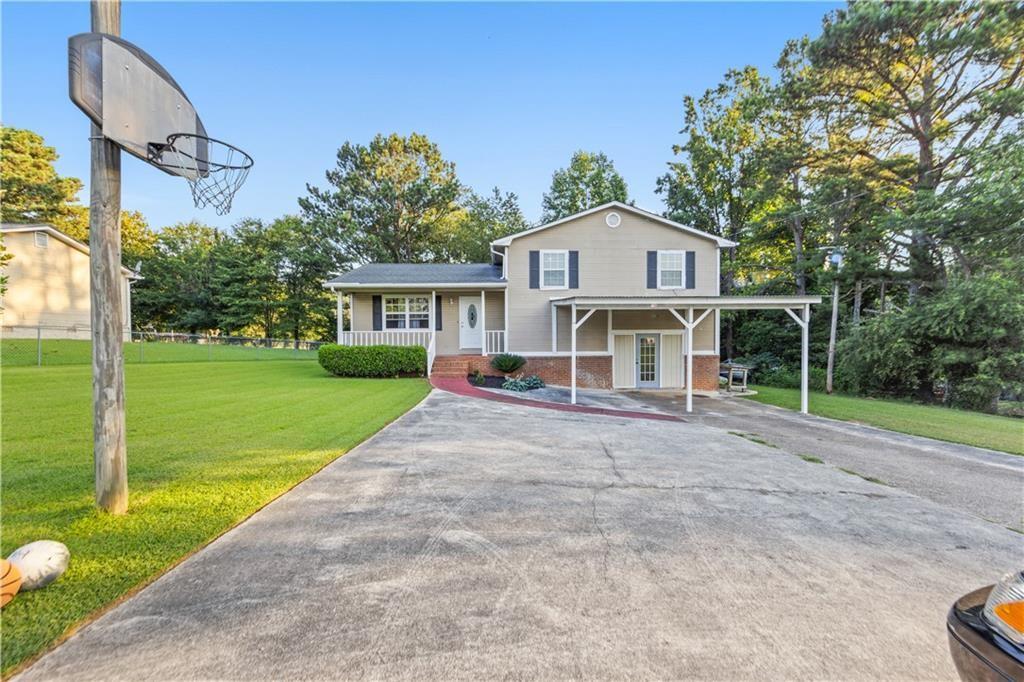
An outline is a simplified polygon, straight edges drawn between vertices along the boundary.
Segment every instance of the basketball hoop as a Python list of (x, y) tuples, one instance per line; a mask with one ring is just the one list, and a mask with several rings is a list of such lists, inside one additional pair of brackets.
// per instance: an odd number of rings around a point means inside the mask
[(167, 137), (166, 143), (150, 143), (149, 162), (167, 172), (184, 177), (189, 183), (196, 207), (201, 209), (213, 205), (218, 215), (226, 215), (230, 210), (233, 197), (245, 181), (253, 163), (252, 157), (242, 150), (230, 144), (203, 135), (187, 133), (176, 133)]

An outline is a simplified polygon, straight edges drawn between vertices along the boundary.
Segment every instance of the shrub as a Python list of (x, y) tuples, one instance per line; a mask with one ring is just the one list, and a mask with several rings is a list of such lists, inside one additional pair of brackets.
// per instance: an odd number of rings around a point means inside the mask
[(545, 387), (545, 383), (539, 376), (535, 375), (531, 375), (522, 380), (526, 385), (528, 390), (543, 388)]
[(947, 403), (955, 407), (995, 412), (1000, 394), (1024, 389), (1024, 302), (1017, 281), (998, 275), (986, 275), (964, 280), (951, 280), (945, 288), (922, 299), (904, 311), (886, 313), (864, 323), (842, 342), (837, 356), (839, 369), (854, 391), (871, 395), (915, 396), (924, 401), (933, 401), (937, 388), (942, 388)]
[(486, 381), (485, 377), (481, 371), (478, 369), (473, 372), (471, 381), (474, 385), (479, 386), (485, 385)]
[(523, 392), (539, 388), (543, 388), (545, 384), (539, 376), (535, 375), (531, 375), (525, 378), (521, 375), (514, 377), (507, 377), (502, 385), (502, 389), (518, 392)]
[(327, 371), (337, 376), (354, 377), (375, 377), (422, 376), (426, 375), (426, 350), (421, 346), (390, 346), (386, 345), (366, 346), (343, 346), (335, 344), (321, 345), (318, 351), (319, 364)]
[(523, 367), (526, 363), (526, 359), (519, 355), (506, 353), (502, 353), (493, 357), (490, 364), (495, 369), (506, 374), (514, 372)]
[(502, 389), (510, 391), (521, 392), (528, 390), (525, 382), (519, 378), (507, 377), (502, 384)]
[[(762, 385), (783, 388), (800, 388), (801, 372), (799, 367), (793, 368), (784, 366), (780, 366), (775, 368), (757, 373), (757, 383)], [(809, 391), (825, 391), (826, 383), (826, 369), (819, 367), (809, 367), (808, 378)], [(836, 390), (841, 390), (843, 386), (840, 376), (837, 372), (834, 376), (834, 386)]]

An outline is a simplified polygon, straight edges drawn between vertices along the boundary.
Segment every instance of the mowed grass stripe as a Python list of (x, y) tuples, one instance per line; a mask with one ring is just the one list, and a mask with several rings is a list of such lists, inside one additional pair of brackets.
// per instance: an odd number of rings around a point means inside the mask
[[(901, 401), (865, 398), (852, 396), (811, 392), (809, 396), (809, 411), (813, 414), (834, 419), (860, 423), (908, 434), (928, 437), (944, 441), (997, 450), (1024, 456), (1024, 420), (1020, 419)], [(758, 393), (748, 399), (793, 410), (799, 410), (800, 390), (762, 386), (753, 386)]]
[[(165, 341), (128, 342), (123, 345), (124, 360), (126, 364), (140, 364), (169, 362), (298, 360), (316, 360), (316, 351), (290, 348), (231, 345), (216, 342), (209, 344)], [(91, 363), (91, 342), (87, 340), (43, 338), (42, 343), (42, 366), (78, 365)], [(24, 366), (36, 366), (39, 361), (39, 350), (36, 339), (16, 339), (6, 338), (0, 341), (0, 363), (7, 367)]]
[(127, 367), (130, 514), (115, 518), (94, 510), (90, 367), (84, 366), (3, 369), (2, 477), (3, 555), (29, 541), (47, 538), (65, 542), (73, 554), (70, 569), (59, 581), (43, 590), (21, 594), (2, 611), (2, 668), (5, 673), (25, 659), (42, 650), (91, 613), (148, 580), (372, 434), (417, 403), (430, 389), (424, 380), (352, 380), (329, 377), (315, 362), (142, 364)]

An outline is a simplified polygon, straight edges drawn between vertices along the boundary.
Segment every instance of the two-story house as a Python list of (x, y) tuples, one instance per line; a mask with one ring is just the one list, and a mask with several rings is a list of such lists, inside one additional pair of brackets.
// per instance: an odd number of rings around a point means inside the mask
[[(493, 241), (490, 264), (366, 264), (325, 283), (338, 295), (338, 342), (344, 344), (419, 344), (428, 349), (428, 367), (432, 369), (436, 358), (444, 357), (443, 371), (464, 376), (476, 368), (488, 373), (489, 356), (503, 351), (523, 355), (528, 361), (522, 372), (539, 374), (549, 384), (571, 386), (575, 402), (575, 387), (686, 390), (689, 410), (691, 392), (718, 390), (720, 311), (724, 309), (784, 308), (804, 329), (805, 364), (809, 308), (820, 297), (721, 297), (720, 292), (720, 251), (735, 243), (628, 205), (614, 202)], [(341, 328), (346, 304), (349, 312), (350, 330)]]

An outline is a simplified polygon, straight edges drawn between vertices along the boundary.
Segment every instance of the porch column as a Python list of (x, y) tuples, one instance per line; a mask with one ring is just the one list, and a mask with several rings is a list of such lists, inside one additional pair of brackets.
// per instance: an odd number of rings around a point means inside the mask
[(694, 330), (693, 309), (691, 306), (687, 311), (686, 338), (686, 413), (692, 412), (693, 356), (693, 334)]
[(487, 356), (487, 342), (488, 344), (486, 325), (486, 290), (481, 290), (481, 305), (480, 316), (482, 341), (481, 346), (481, 356)]
[(343, 300), (344, 292), (340, 291), (336, 291), (337, 297), (337, 340), (338, 344), (342, 344), (344, 325), (343, 319), (344, 309), (344, 298)]
[[(577, 328), (576, 323), (577, 311), (575, 301), (571, 306), (571, 404), (576, 404), (577, 398), (577, 388), (576, 384), (577, 364), (576, 352), (577, 342)], [(554, 323), (554, 313), (555, 309), (553, 306), (553, 325)], [(553, 331), (553, 343), (556, 336)]]
[(801, 413), (808, 414), (808, 386), (809, 364), (809, 334), (810, 304), (805, 304), (802, 311), (801, 348)]
[(557, 309), (555, 305), (551, 304), (551, 353), (557, 353)]
[(435, 309), (436, 305), (436, 291), (430, 291), (429, 310), (429, 330), (431, 335), (435, 335), (436, 331), (436, 326), (435, 322), (436, 318), (436, 313)]

